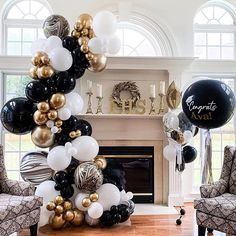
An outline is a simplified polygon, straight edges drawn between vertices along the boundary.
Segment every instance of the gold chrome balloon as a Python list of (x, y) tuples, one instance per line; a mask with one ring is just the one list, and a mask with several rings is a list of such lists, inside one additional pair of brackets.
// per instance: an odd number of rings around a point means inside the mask
[(101, 54), (94, 54), (93, 60), (92, 58), (89, 62), (90, 64), (90, 65), (88, 69), (93, 72), (100, 72), (105, 69), (106, 65), (106, 63), (107, 59), (105, 55)]
[(95, 163), (99, 169), (105, 169), (107, 165), (107, 162), (105, 158), (101, 156), (97, 156), (94, 161)]
[(83, 27), (83, 28), (87, 29), (91, 29), (92, 28), (92, 24), (93, 20), (92, 16), (91, 16), (88, 14), (82, 14), (78, 17), (77, 22), (77, 23), (81, 23)]
[(40, 66), (42, 62), (40, 56), (34, 56), (33, 58), (32, 56), (31, 63), (35, 66)]
[(57, 205), (55, 209), (54, 210), (55, 214), (59, 215), (63, 213), (64, 211), (64, 209), (62, 205)]
[(75, 216), (75, 215), (73, 210), (67, 210), (63, 215), (64, 220), (68, 222), (73, 220)]
[(73, 37), (79, 38), (81, 34), (80, 33), (79, 31), (73, 30), (71, 34), (72, 38)]
[(81, 45), (80, 50), (84, 53), (88, 53), (89, 51), (89, 47), (86, 45)]
[(54, 144), (55, 136), (51, 131), (46, 125), (41, 125), (43, 126), (38, 126), (33, 129), (31, 135), (32, 142), (37, 146), (43, 148), (51, 147)]
[(95, 33), (94, 33), (93, 29), (89, 29), (88, 35), (89, 39), (91, 39), (95, 37)]
[(48, 122), (47, 114), (43, 113), (42, 113), (38, 110), (36, 111), (35, 112), (33, 118), (35, 123), (38, 125), (41, 125), (46, 124), (47, 120)]
[(89, 30), (87, 29), (83, 29), (81, 32), (82, 36), (87, 36), (89, 32)]
[(43, 101), (44, 102), (39, 102), (37, 105), (38, 110), (43, 113), (45, 113), (49, 111), (50, 109), (50, 107), (48, 103)]
[(58, 197), (57, 195), (54, 201), (56, 203), (54, 204), (61, 205), (64, 203), (64, 198), (62, 196), (58, 195)]
[(40, 51), (39, 51), (35, 53), (34, 57), (39, 57), (40, 58), (44, 56), (48, 56), (46, 52)]
[(98, 193), (95, 192), (95, 193), (90, 194), (89, 197), (92, 202), (96, 202), (97, 201), (99, 197)]
[(79, 211), (78, 209), (75, 209), (73, 210), (74, 214), (74, 219), (71, 221), (70, 222), (72, 225), (77, 226), (78, 226), (82, 224), (84, 219), (84, 216), (83, 212)]
[(48, 209), (46, 210), (52, 211), (56, 208), (56, 204), (52, 201), (49, 201), (51, 202), (48, 202), (46, 208)]
[(73, 208), (73, 205), (71, 201), (68, 200), (64, 202), (63, 205), (65, 211), (70, 210)]
[(41, 57), (41, 60), (42, 64), (47, 65), (49, 64), (50, 60), (48, 56), (49, 55), (45, 55)]
[(182, 93), (178, 90), (174, 81), (169, 85), (169, 86), (167, 90), (166, 96), (166, 100), (167, 104), (170, 109), (176, 109), (179, 105), (181, 101)]
[(88, 45), (89, 39), (88, 37), (80, 37), (78, 40), (78, 42), (80, 46), (84, 45)]
[(50, 105), (50, 107), (54, 109), (58, 109), (64, 106), (66, 101), (65, 95), (61, 93), (55, 93), (57, 94), (53, 94), (50, 99), (49, 101)]
[(36, 79), (38, 78), (37, 73), (38, 67), (31, 67), (30, 70), (30, 74), (31, 78)]
[(58, 115), (57, 111), (55, 110), (49, 110), (49, 113), (48, 111), (47, 115), (50, 120), (54, 120), (57, 119)]
[(71, 131), (69, 134), (70, 139), (71, 138), (75, 138), (76, 136), (76, 132), (75, 131)]
[(94, 56), (91, 52), (89, 52), (86, 54), (85, 55), (88, 61), (89, 60), (90, 61), (91, 60), (95, 57)]
[(76, 137), (80, 137), (81, 135), (81, 131), (79, 130), (77, 130), (75, 131)]
[(57, 127), (61, 127), (63, 125), (63, 121), (59, 119), (58, 118), (55, 122), (55, 126)]
[(38, 68), (37, 71), (37, 76), (42, 79), (44, 79), (52, 77), (54, 74), (54, 69), (49, 65), (45, 65), (43, 66)]
[(66, 222), (63, 218), (63, 215), (62, 214), (58, 215), (52, 214), (49, 218), (49, 225), (54, 229), (60, 229), (64, 226)]
[(89, 197), (85, 197), (82, 201), (82, 206), (86, 208), (90, 206), (91, 205), (91, 201)]
[(74, 29), (79, 32), (80, 31), (83, 29), (83, 25), (79, 22), (76, 22), (74, 26)]

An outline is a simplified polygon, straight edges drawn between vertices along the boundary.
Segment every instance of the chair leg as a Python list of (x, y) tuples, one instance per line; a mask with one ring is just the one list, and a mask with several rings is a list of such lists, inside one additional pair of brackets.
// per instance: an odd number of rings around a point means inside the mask
[(38, 224), (37, 224), (30, 226), (30, 236), (37, 236), (37, 232)]
[(209, 233), (213, 233), (213, 229), (209, 228), (207, 228), (207, 230)]
[(205, 236), (206, 228), (202, 226), (198, 225), (198, 236)]

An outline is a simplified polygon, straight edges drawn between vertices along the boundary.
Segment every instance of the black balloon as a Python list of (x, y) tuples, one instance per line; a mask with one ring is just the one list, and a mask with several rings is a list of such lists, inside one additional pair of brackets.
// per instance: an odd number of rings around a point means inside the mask
[(100, 219), (101, 224), (104, 226), (109, 227), (114, 225), (115, 223), (113, 219), (113, 215), (109, 212), (111, 211), (104, 211)]
[(21, 97), (17, 98), (15, 98), (8, 101), (3, 107), (1, 111), (1, 120), (4, 127), (10, 132), (16, 134), (26, 134), (30, 132), (36, 125), (34, 122), (33, 117), (34, 111), (35, 113), (36, 108), (35, 104), (30, 101), (27, 98)]
[(188, 163), (192, 162), (196, 159), (197, 155), (197, 151), (194, 147), (190, 146), (184, 146), (183, 148), (182, 155), (185, 163)]
[(62, 171), (59, 171), (55, 173), (54, 178), (55, 182), (60, 183), (62, 182), (60, 181), (62, 181), (66, 179), (67, 179), (68, 176), (66, 172)]
[(200, 128), (208, 129), (217, 128), (227, 123), (232, 117), (234, 112), (235, 104), (235, 97), (233, 92), (230, 87), (221, 81), (208, 79), (209, 80), (201, 80), (194, 83), (188, 87), (183, 96), (182, 103), (183, 110), (190, 122)]
[(67, 36), (63, 38), (62, 43), (63, 47), (69, 50), (70, 51), (71, 51), (75, 50), (78, 45), (78, 42), (77, 42), (76, 38), (69, 36)]
[(74, 139), (70, 138), (68, 134), (64, 134), (62, 133), (60, 134), (56, 134), (55, 143), (57, 143), (59, 145), (65, 145), (65, 143), (70, 142)]
[(118, 213), (118, 209), (119, 211), (118, 206), (114, 205), (112, 207), (111, 205), (110, 211), (113, 215), (114, 214)]
[(120, 223), (122, 223), (129, 219), (130, 215), (130, 212), (128, 206), (127, 206), (123, 204), (122, 204), (118, 206), (118, 210), (119, 208), (118, 212), (121, 216)]
[(81, 132), (81, 136), (91, 136), (92, 134), (92, 128), (91, 124), (87, 121), (82, 119), (79, 119), (76, 125), (76, 129), (79, 129)]
[(25, 93), (28, 99), (34, 102), (38, 102), (48, 100), (51, 94), (51, 92), (50, 90), (46, 84), (42, 82), (37, 80), (38, 81), (32, 81), (27, 84), (25, 89)]
[(70, 185), (69, 185), (66, 187), (61, 189), (60, 192), (60, 193), (62, 197), (67, 199), (72, 197), (74, 193), (74, 188)]

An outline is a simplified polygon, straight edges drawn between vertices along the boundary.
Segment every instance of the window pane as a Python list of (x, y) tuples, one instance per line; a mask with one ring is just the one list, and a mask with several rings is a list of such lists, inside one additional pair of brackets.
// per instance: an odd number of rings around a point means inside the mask
[(208, 22), (208, 20), (206, 16), (201, 12), (199, 12), (196, 16), (194, 20), (194, 23), (197, 24), (207, 24)]
[(213, 151), (221, 151), (221, 135), (219, 134), (212, 134), (212, 147)]
[(19, 170), (19, 152), (15, 152), (11, 153), (7, 152), (5, 154), (5, 161), (6, 169), (9, 170)]
[(234, 34), (232, 33), (222, 33), (222, 46), (233, 46), (234, 44)]
[(217, 19), (221, 18), (223, 15), (223, 13), (224, 15), (226, 11), (222, 8), (215, 6), (214, 9), (214, 17)]
[(36, 1), (31, 1), (31, 5), (30, 3), (31, 7), (31, 12), (30, 10), (31, 14), (35, 15), (39, 10), (40, 8), (41, 10), (42, 4)]
[(6, 133), (5, 136), (5, 150), (6, 152), (11, 151), (18, 151), (20, 146), (19, 137), (20, 136), (16, 135), (10, 133)]
[(7, 47), (7, 54), (10, 55), (21, 55), (21, 43), (14, 43), (8, 42)]
[(205, 7), (207, 8), (202, 9), (203, 14), (209, 19), (212, 19), (213, 17), (213, 7), (211, 6), (209, 7)]
[(213, 180), (215, 181), (219, 180), (221, 172), (221, 169), (213, 169), (212, 173), (213, 171)]
[(212, 166), (213, 170), (215, 168), (221, 168), (222, 164), (222, 153), (220, 152), (212, 152)]
[(36, 29), (32, 28), (23, 28), (23, 41), (35, 41), (36, 39)]
[(206, 59), (206, 47), (200, 47), (196, 46), (195, 49), (194, 55), (197, 57), (199, 57), (201, 59)]
[(234, 48), (232, 47), (222, 47), (222, 59), (234, 59)]
[(229, 25), (233, 25), (233, 19), (229, 13), (227, 13), (220, 19), (220, 23), (223, 24)]
[(29, 9), (30, 3), (30, 1), (22, 1), (17, 4), (17, 5), (19, 9), (23, 12), (25, 13), (23, 14), (29, 14), (30, 12), (30, 7)]
[(235, 144), (235, 135), (233, 134), (222, 134), (222, 146), (224, 147), (228, 145), (234, 146)]
[(22, 55), (31, 55), (31, 47), (32, 43), (23, 43), (22, 46)]
[(35, 146), (31, 140), (31, 134), (27, 134), (29, 135), (22, 135), (21, 138), (21, 151), (26, 152), (28, 152), (35, 149)]
[(7, 16), (8, 19), (22, 19), (24, 15), (16, 6), (13, 6), (10, 10)]
[(41, 39), (40, 38), (44, 39), (45, 37), (43, 30), (44, 29), (37, 29), (38, 33), (37, 39)]
[(7, 171), (8, 178), (14, 180), (19, 180), (20, 178), (20, 176), (19, 171)]
[(41, 8), (43, 9), (39, 11), (37, 15), (38, 20), (39, 19), (42, 19), (43, 20), (47, 18), (50, 14), (48, 10), (49, 9), (43, 8)]
[(208, 45), (213, 45), (211, 46), (216, 45), (220, 45), (220, 33), (208, 33), (207, 36), (208, 41)]
[(220, 47), (208, 47), (208, 59), (220, 59)]
[(200, 169), (194, 169), (194, 181), (193, 185), (196, 186), (200, 186), (201, 180), (201, 176)]
[(21, 28), (8, 28), (8, 32), (7, 35), (8, 41), (12, 41), (16, 42), (17, 41), (21, 41)]
[(195, 45), (206, 45), (206, 33), (195, 33), (194, 35), (194, 39)]

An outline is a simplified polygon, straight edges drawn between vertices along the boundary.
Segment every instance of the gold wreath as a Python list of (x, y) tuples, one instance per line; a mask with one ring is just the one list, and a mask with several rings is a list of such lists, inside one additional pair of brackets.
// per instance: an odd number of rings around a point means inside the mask
[(125, 81), (127, 82), (122, 82), (114, 86), (113, 91), (111, 96), (113, 100), (117, 105), (118, 107), (122, 107), (122, 102), (120, 96), (121, 91), (127, 91), (129, 92), (131, 96), (132, 106), (135, 107), (136, 105), (137, 100), (139, 100), (141, 96), (139, 91), (138, 87), (135, 82), (129, 81)]

